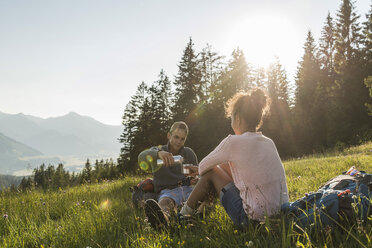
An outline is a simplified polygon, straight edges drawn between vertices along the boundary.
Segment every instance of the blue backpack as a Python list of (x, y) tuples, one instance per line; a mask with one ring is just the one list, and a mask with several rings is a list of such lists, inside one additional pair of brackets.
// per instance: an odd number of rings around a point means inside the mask
[(372, 175), (360, 170), (357, 174), (351, 175), (344, 173), (330, 180), (316, 192), (310, 192), (300, 199), (293, 202), (286, 203), (281, 206), (281, 210), (287, 218), (293, 219), (300, 227), (306, 227), (316, 223), (326, 225), (331, 225), (336, 223), (349, 222), (356, 219), (366, 220), (369, 215), (372, 214)]

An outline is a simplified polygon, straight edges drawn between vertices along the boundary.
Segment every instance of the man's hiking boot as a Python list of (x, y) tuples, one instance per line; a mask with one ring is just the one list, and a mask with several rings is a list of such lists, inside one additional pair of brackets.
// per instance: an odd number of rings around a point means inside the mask
[(168, 219), (166, 215), (164, 213), (159, 205), (156, 201), (152, 199), (149, 199), (145, 201), (145, 212), (149, 222), (152, 227), (156, 229), (159, 229), (168, 227)]
[(178, 213), (177, 217), (178, 221), (181, 226), (187, 226), (189, 227), (194, 226), (196, 225), (198, 220), (200, 217), (200, 215), (183, 215), (180, 213)]

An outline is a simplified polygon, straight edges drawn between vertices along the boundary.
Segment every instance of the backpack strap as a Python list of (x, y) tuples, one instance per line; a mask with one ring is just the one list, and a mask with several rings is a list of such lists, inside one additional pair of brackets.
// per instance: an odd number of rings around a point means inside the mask
[(355, 176), (345, 175), (340, 175), (331, 179), (322, 186), (320, 187), (323, 188), (332, 185), (332, 189), (336, 190), (340, 190), (344, 188), (346, 186), (352, 181), (356, 181), (356, 177)]

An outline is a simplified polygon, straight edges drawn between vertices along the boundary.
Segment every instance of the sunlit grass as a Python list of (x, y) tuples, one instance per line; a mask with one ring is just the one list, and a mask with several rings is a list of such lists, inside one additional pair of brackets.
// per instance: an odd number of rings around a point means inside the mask
[[(251, 225), (244, 230), (236, 229), (224, 211), (220, 204), (216, 205), (205, 219), (198, 222), (196, 226), (186, 227), (175, 224), (173, 228), (160, 232), (152, 230), (146, 220), (143, 211), (134, 209), (131, 200), (129, 187), (137, 183), (141, 178), (127, 176), (125, 179), (46, 192), (36, 190), (29, 192), (18, 193), (2, 192), (0, 196), (0, 247), (180, 247), (326, 247), (351, 247), (372, 246), (372, 217), (365, 223), (358, 223), (340, 228), (333, 228), (312, 226), (303, 233), (291, 223), (287, 224), (280, 217), (268, 219), (260, 225)], [(358, 169), (372, 172), (372, 142), (359, 147), (351, 148), (340, 153), (324, 157), (316, 156), (292, 160), (284, 162), (291, 201), (301, 198), (306, 192), (317, 190), (322, 183), (355, 165)]]

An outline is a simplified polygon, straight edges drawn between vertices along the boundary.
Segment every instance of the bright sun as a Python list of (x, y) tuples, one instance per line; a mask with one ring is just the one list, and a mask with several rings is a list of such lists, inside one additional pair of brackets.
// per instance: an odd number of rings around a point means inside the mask
[(230, 48), (234, 49), (238, 46), (244, 52), (247, 62), (257, 66), (257, 65), (266, 67), (274, 61), (274, 57), (278, 55), (281, 60), (287, 56), (291, 56), (291, 45), (297, 39), (295, 32), (294, 25), (286, 20), (285, 17), (282, 17), (270, 15), (256, 15), (247, 17), (247, 18), (240, 22), (233, 28), (229, 37), (229, 44)]

